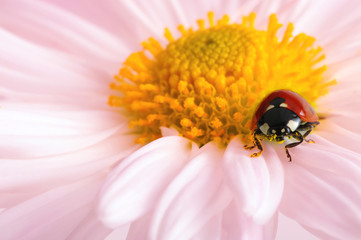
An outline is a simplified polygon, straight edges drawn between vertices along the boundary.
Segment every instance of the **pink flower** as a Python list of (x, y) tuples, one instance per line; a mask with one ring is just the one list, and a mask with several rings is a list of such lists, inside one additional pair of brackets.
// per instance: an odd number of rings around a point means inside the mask
[[(146, 2), (128, 1), (83, 1), (39, 1), (30, 3), (24, 0), (1, 1), (0, 16), (0, 82), (0, 127), (1, 135), (0, 186), (1, 194), (0, 231), (3, 239), (154, 239), (275, 239), (296, 239), (285, 231), (293, 219), (314, 236), (324, 239), (358, 239), (361, 225), (361, 193), (359, 185), (361, 178), (361, 163), (359, 115), (361, 100), (357, 83), (359, 75), (357, 64), (360, 60), (360, 10), (354, 2), (331, 3), (327, 1), (276, 1), (272, 2), (236, 1), (150, 1)], [(337, 79), (338, 84), (332, 87), (329, 95), (318, 99), (316, 109), (324, 118), (311, 136), (317, 144), (303, 144), (290, 150), (294, 162), (288, 162), (282, 147), (263, 140), (264, 152), (259, 158), (249, 158), (251, 152), (244, 149), (242, 138), (235, 137), (224, 147), (220, 147), (215, 138), (200, 147), (190, 137), (201, 136), (201, 132), (182, 133), (183, 137), (169, 125), (161, 128), (162, 137), (143, 146), (133, 142), (140, 136), (129, 130), (126, 112), (107, 106), (107, 98), (114, 93), (108, 87), (123, 61), (133, 52), (139, 51), (139, 43), (151, 36), (166, 46), (167, 42), (161, 37), (166, 26), (174, 33), (178, 24), (193, 26), (197, 19), (205, 17), (210, 10), (219, 18), (228, 13), (231, 22), (240, 22), (240, 18), (253, 12), (257, 14), (256, 29), (267, 29), (269, 15), (275, 12), (281, 23), (294, 22), (294, 35), (303, 32), (315, 37), (326, 55), (325, 63), (329, 69), (322, 75), (325, 80)], [(215, 127), (219, 122), (210, 119), (213, 129), (223, 130)], [(187, 127), (194, 123), (184, 120), (181, 125)], [(311, 237), (302, 231), (301, 239)]]

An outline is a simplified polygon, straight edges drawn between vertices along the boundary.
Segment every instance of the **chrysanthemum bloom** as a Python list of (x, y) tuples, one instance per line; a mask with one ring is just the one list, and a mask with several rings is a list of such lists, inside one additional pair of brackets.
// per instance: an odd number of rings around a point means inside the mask
[[(2, 239), (103, 239), (114, 229), (110, 237), (132, 239), (275, 239), (279, 213), (297, 222), (315, 236), (325, 239), (358, 239), (361, 225), (361, 170), (359, 110), (360, 103), (357, 64), (360, 59), (360, 9), (350, 2), (334, 3), (305, 1), (301, 3), (281, 1), (267, 2), (210, 1), (206, 3), (178, 1), (85, 3), (58, 3), (54, 5), (42, 2), (2, 1), (0, 10), (1, 68), (1, 168), (1, 202), (0, 227)], [(278, 89), (291, 89), (306, 98), (323, 119), (311, 136), (316, 144), (303, 144), (291, 150), (293, 162), (288, 162), (282, 146), (263, 141), (264, 152), (259, 158), (250, 158), (251, 151), (244, 150), (243, 145), (249, 142), (250, 121), (257, 106), (267, 94)], [(95, 197), (107, 175), (109, 175), (101, 191), (97, 217)], [(279, 238), (292, 239), (299, 236), (288, 236), (281, 223)], [(111, 77), (124, 61), (114, 84)], [(137, 44), (150, 36), (141, 52)], [(211, 12), (206, 20), (195, 20), (203, 17), (214, 10), (216, 17)], [(163, 39), (162, 34), (164, 27), (169, 27)], [(112, 93), (107, 87), (111, 83)]]

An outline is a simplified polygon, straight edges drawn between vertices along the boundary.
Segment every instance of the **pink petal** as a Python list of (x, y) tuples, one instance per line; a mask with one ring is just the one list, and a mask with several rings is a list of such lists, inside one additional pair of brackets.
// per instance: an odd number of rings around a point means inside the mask
[(316, 134), (322, 138), (319, 142), (318, 138), (313, 135), (309, 138), (317, 138), (317, 144), (328, 145), (333, 145), (336, 147), (342, 147), (357, 153), (361, 154), (361, 147), (360, 149), (361, 141), (361, 132), (355, 132), (345, 129), (343, 125), (336, 124), (331, 121), (324, 121), (319, 125), (315, 131), (315, 135)]
[(269, 219), (267, 223), (261, 224), (256, 223), (253, 219), (246, 216), (240, 208), (237, 203), (237, 201), (233, 201), (225, 210), (223, 216), (223, 224), (224, 234), (222, 239), (230, 239), (251, 240), (255, 239), (270, 240), (275, 238), (277, 227), (277, 213)]
[[(128, 136), (117, 136), (115, 135), (99, 142), (95, 146), (91, 145), (83, 149), (73, 152), (38, 158), (10, 159), (2, 159), (0, 162), (0, 188), (1, 192), (10, 192), (27, 193), (43, 191), (50, 189), (54, 187), (69, 183), (108, 169), (113, 164), (126, 156), (137, 148), (133, 143), (134, 140)], [(11, 199), (7, 200), (2, 199), (7, 206), (14, 204)]]
[(267, 143), (263, 144), (265, 149), (264, 153), (260, 157), (254, 158), (250, 158), (249, 156), (252, 152), (244, 149), (242, 144), (238, 139), (234, 139), (228, 146), (223, 159), (225, 170), (228, 182), (234, 193), (237, 200), (240, 205), (243, 212), (250, 217), (261, 224), (267, 222), (275, 213), (278, 207), (282, 195), (284, 180), (283, 173), (283, 169), (277, 155), (271, 147), (269, 147)]
[[(355, 183), (361, 182), (361, 154), (351, 151), (338, 145), (334, 144), (323, 138), (313, 134), (310, 138), (314, 140), (316, 144), (306, 144), (306, 143), (289, 150), (292, 156), (295, 163), (307, 169), (317, 169), (322, 170), (333, 173), (337, 173), (337, 175), (343, 176), (347, 176), (347, 178)], [(285, 164), (285, 167), (292, 168), (293, 161), (291, 164)], [(284, 155), (283, 151), (280, 153)]]
[[(107, 107), (105, 98), (110, 94), (109, 84), (112, 79), (109, 73), (116, 72), (117, 68), (106, 71), (88, 59), (82, 60), (73, 56), (59, 53), (36, 45), (28, 42), (0, 28), (0, 34), (3, 44), (0, 44), (0, 51), (4, 53), (0, 57), (0, 77), (1, 86), (0, 91), (2, 99), (11, 100), (27, 104), (31, 104), (40, 103), (44, 104), (43, 109), (51, 103), (55, 101), (58, 103), (67, 103), (75, 108), (83, 106), (93, 106), (93, 111), (95, 106), (104, 108)], [(28, 58), (24, 58), (24, 52), (31, 56), (38, 56), (29, 63)], [(53, 109), (60, 109), (56, 105)], [(10, 46), (14, 46), (15, 44), (16, 48)]]
[[(101, 240), (108, 236), (112, 231), (112, 229), (110, 229), (103, 225), (98, 218), (94, 210), (94, 206), (92, 206), (92, 209), (89, 215), (83, 219), (83, 220), (72, 232), (67, 238), (67, 240), (77, 240), (81, 239), (94, 240), (96, 239)], [(117, 239), (120, 240), (120, 238)]]
[(179, 134), (180, 133), (176, 130), (172, 128), (162, 127), (160, 127), (161, 133), (163, 137), (174, 136), (178, 136)]
[[(357, 40), (360, 36), (358, 31), (360, 27), (358, 23), (360, 20), (360, 6), (356, 5), (354, 1), (343, 1), (345, 2), (321, 0), (316, 2), (308, 1), (291, 1), (295, 3), (289, 10), (288, 5), (293, 5), (288, 2), (280, 1), (280, 5), (287, 6), (285, 8), (285, 15), (289, 14), (289, 17), (281, 19), (285, 21), (290, 21), (294, 23), (296, 32), (303, 32), (317, 38), (317, 44), (321, 45), (325, 51), (327, 56), (326, 61), (333, 59), (341, 59), (346, 51), (349, 56), (353, 52), (348, 50), (351, 44), (358, 44)], [(327, 11), (319, 11), (321, 10), (327, 3)], [(298, 11), (292, 12), (295, 8)], [(342, 22), (338, 20), (342, 18)], [(275, 12), (278, 14), (278, 11), (272, 11)]]
[(105, 239), (106, 240), (130, 240), (127, 237), (130, 224), (129, 224), (122, 226), (112, 231)]
[[(0, 139), (0, 146), (4, 149), (3, 153), (3, 157), (14, 159), (23, 159), (27, 158), (44, 157), (52, 155), (61, 154), (78, 151), (101, 142), (113, 136), (118, 132), (118, 128), (116, 128), (103, 131), (99, 131), (96, 133), (80, 135), (56, 136), (27, 136), (7, 135), (6, 139)], [(44, 143), (47, 143), (47, 147), (44, 149)], [(66, 128), (60, 128), (59, 126), (59, 130), (63, 129), (66, 130)]]
[(151, 210), (165, 188), (174, 177), (183, 167), (187, 162), (189, 157), (191, 144), (187, 139), (179, 137), (163, 137), (145, 146), (124, 160), (111, 174), (101, 195), (99, 210), (100, 218), (107, 226), (116, 227), (130, 222), (140, 217), (150, 210)]
[[(357, 53), (354, 48), (360, 47), (358, 45), (350, 47), (349, 51), (353, 50), (352, 54), (347, 54), (342, 58), (338, 58), (335, 56), (334, 62), (327, 62), (328, 69), (327, 75), (331, 76), (336, 79), (338, 84), (332, 87), (332, 91), (330, 94), (325, 96), (337, 101), (332, 102), (338, 106), (338, 100), (342, 102), (345, 101), (350, 101), (351, 99), (347, 97), (347, 94), (354, 94), (358, 90), (359, 92), (360, 87), (357, 83), (358, 81), (358, 77), (357, 64), (361, 58), (360, 54)], [(356, 98), (352, 100), (357, 100)], [(337, 100), (334, 97), (338, 98)]]
[[(347, 159), (346, 157), (352, 155), (331, 146), (328, 148), (317, 146), (313, 148), (306, 146), (300, 146), (292, 151), (295, 160), (291, 163), (285, 163), (285, 189), (280, 208), (282, 213), (298, 222), (309, 229), (315, 235), (321, 237), (329, 236), (330, 238), (341, 239), (359, 239), (359, 235), (361, 224), (361, 194), (359, 185), (361, 173), (360, 167)], [(347, 154), (344, 158), (343, 153)]]
[(93, 207), (93, 201), (98, 191), (103, 178), (103, 175), (97, 175), (87, 179), (57, 188), (51, 190), (8, 209), (0, 213), (0, 230), (2, 239), (60, 239), (65, 239), (74, 229), (90, 212)]
[(100, 64), (105, 64), (104, 60), (109, 62), (109, 60), (116, 61), (117, 56), (121, 55), (125, 48), (116, 38), (109, 33), (84, 20), (61, 9), (45, 2), (39, 1), (32, 3), (25, 1), (18, 0), (16, 1), (4, 1), (2, 4), (0, 21), (3, 20), (3, 27), (7, 28), (26, 39), (36, 42), (41, 45), (51, 47), (55, 46), (59, 49), (65, 51), (81, 56), (92, 59)]
[(208, 222), (225, 208), (231, 200), (231, 196), (229, 191), (223, 180), (223, 173), (221, 169), (221, 162), (223, 151), (211, 143), (204, 146), (198, 151), (190, 162), (167, 188), (155, 210), (150, 235), (151, 239), (161, 240), (163, 239), (167, 240), (188, 239), (198, 234)]
[[(354, 76), (354, 80), (340, 82), (341, 86), (337, 86), (337, 91), (333, 92), (328, 95), (320, 102), (326, 117), (317, 128), (318, 129), (323, 129), (332, 133), (334, 132), (333, 125), (340, 126), (348, 131), (353, 132), (357, 134), (361, 134), (361, 128), (359, 123), (361, 107), (361, 98), (359, 97), (361, 92), (361, 88), (358, 84), (359, 78), (357, 71), (353, 71)], [(361, 58), (360, 57), (356, 63), (360, 62)]]
[[(349, 131), (357, 133), (361, 133), (361, 128), (359, 122), (360, 117), (361, 119), (361, 114), (359, 109), (355, 107), (349, 108), (351, 107), (346, 107), (345, 110), (336, 112), (336, 111), (330, 113), (330, 117), (329, 115), (327, 121), (329, 121), (343, 127), (344, 128)], [(358, 104), (358, 102), (354, 102), (356, 103), (349, 103), (352, 104)], [(346, 109), (350, 109), (348, 112)], [(332, 132), (332, 129), (328, 130)]]
[(216, 215), (207, 222), (203, 227), (196, 235), (191, 238), (191, 240), (203, 240), (201, 239), (208, 240), (220, 240), (224, 239), (222, 235), (223, 234), (223, 230), (222, 225), (223, 214), (219, 214), (217, 215)]
[(276, 239), (279, 240), (290, 240), (288, 239), (297, 240), (318, 240), (320, 239), (316, 237), (306, 230), (299, 224), (295, 221), (294, 220), (287, 217), (282, 214), (278, 214), (278, 227)]
[[(74, 14), (106, 31), (114, 36), (119, 38), (122, 42), (129, 50), (138, 48), (140, 41), (145, 39), (151, 35), (147, 32), (145, 26), (139, 23), (138, 19), (134, 19), (124, 6), (128, 1), (110, 1), (84, 0), (70, 1), (68, 0), (46, 0), (56, 6)], [(133, 27), (135, 23), (137, 27)], [(135, 39), (139, 39), (136, 42)]]
[[(1, 125), (0, 132), (3, 135), (9, 135), (29, 137), (46, 137), (50, 136), (55, 137), (69, 137), (80, 136), (95, 133), (99, 134), (99, 132), (106, 130), (115, 132), (118, 128), (126, 129), (126, 122), (117, 116), (119, 114), (111, 114), (106, 111), (50, 111), (44, 110), (46, 111), (28, 111), (7, 105), (2, 108), (2, 114), (0, 117), (0, 121)], [(104, 125), (100, 126), (101, 120), (102, 118)], [(119, 121), (115, 124), (116, 119)]]
[(153, 213), (151, 210), (151, 212), (133, 222), (130, 226), (127, 236), (126, 240), (136, 240), (149, 239), (149, 231), (151, 220), (151, 218)]

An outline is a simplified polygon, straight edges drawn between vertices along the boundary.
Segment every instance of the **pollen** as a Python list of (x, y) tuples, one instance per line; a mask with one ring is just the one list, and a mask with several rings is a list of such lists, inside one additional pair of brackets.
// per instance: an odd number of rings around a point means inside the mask
[(169, 29), (165, 29), (166, 47), (152, 37), (142, 43), (143, 50), (132, 54), (126, 59), (110, 87), (115, 91), (109, 99), (109, 105), (125, 109), (130, 121), (130, 127), (139, 134), (138, 143), (145, 144), (162, 136), (160, 126), (176, 129), (180, 135), (190, 139), (201, 146), (211, 141), (215, 141), (225, 145), (235, 136), (239, 136), (246, 142), (250, 133), (250, 126), (253, 115), (258, 105), (266, 95), (276, 90), (287, 89), (299, 93), (317, 110), (316, 101), (319, 97), (327, 94), (331, 85), (336, 84), (335, 80), (329, 81), (323, 75), (327, 67), (321, 63), (325, 57), (321, 48), (314, 46), (315, 39), (303, 33), (294, 36), (292, 23), (287, 24), (282, 37), (278, 32), (282, 26), (278, 21), (276, 15), (270, 15), (268, 26), (265, 30), (255, 28), (255, 13), (243, 17), (240, 22), (231, 23), (227, 14), (216, 22), (213, 12), (209, 12), (207, 20), (198, 20), (198, 29), (188, 28), (180, 24), (178, 33), (172, 33)]

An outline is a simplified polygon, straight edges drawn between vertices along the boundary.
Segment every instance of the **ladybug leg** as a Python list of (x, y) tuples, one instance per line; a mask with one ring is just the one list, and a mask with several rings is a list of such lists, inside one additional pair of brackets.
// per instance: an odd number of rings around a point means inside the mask
[(292, 162), (292, 159), (290, 154), (287, 148), (285, 146), (285, 149), (286, 155), (289, 160), (289, 162)]
[(304, 138), (304, 136), (297, 131), (290, 135), (297, 140), (299, 141), (297, 142), (291, 143), (285, 146), (285, 150), (287, 157), (289, 160), (290, 163), (292, 160), (291, 156), (288, 150), (290, 148), (296, 147), (297, 146), (303, 142)]
[(314, 140), (310, 139), (305, 139), (305, 137), (309, 135), (312, 130), (311, 128), (310, 130), (309, 130), (303, 135), (304, 139), (305, 142), (310, 143), (315, 143)]
[(247, 150), (250, 150), (256, 147), (257, 146), (256, 142), (255, 138), (256, 140), (257, 129), (254, 129), (252, 134), (253, 136), (253, 145), (246, 145), (242, 146)]
[(246, 145), (244, 145), (244, 147), (246, 150), (250, 150), (256, 147), (258, 148), (259, 152), (254, 153), (249, 156), (252, 157), (256, 157), (260, 156), (263, 151), (263, 147), (259, 138), (259, 137), (262, 133), (257, 129), (253, 131), (253, 144), (252, 146)]
[(305, 134), (303, 134), (304, 141), (308, 143), (316, 143), (311, 139), (305, 139), (311, 132), (315, 126), (316, 127), (319, 123), (320, 122), (311, 122), (306, 124), (301, 128), (299, 128), (299, 130), (304, 131), (306, 131)]
[(247, 150), (251, 150), (256, 147), (256, 144), (252, 145), (244, 145), (243, 147)]
[(257, 136), (259, 135), (254, 135), (254, 142), (257, 147), (259, 151), (254, 153), (249, 156), (252, 157), (257, 157), (261, 155), (263, 151), (263, 147), (259, 138)]

